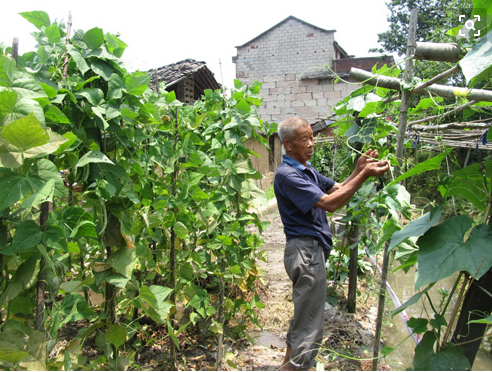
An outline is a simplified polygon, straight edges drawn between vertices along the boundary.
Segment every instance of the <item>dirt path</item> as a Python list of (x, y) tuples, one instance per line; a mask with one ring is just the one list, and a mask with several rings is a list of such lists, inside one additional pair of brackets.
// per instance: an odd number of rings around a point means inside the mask
[[(262, 213), (262, 220), (271, 222), (270, 226), (261, 235), (265, 242), (264, 247), (267, 251), (267, 262), (261, 265), (264, 272), (264, 290), (261, 294), (261, 299), (265, 306), (259, 313), (260, 322), (263, 326), (263, 330), (251, 328), (250, 335), (255, 339), (255, 343), (249, 343), (234, 353), (236, 356), (234, 362), (240, 370), (258, 370), (271, 371), (278, 370), (282, 363), (285, 352), (285, 336), (293, 311), (293, 305), (291, 293), (291, 283), (285, 271), (283, 264), (283, 256), (285, 240), (281, 221), (275, 205)], [(377, 308), (373, 301), (377, 296), (358, 296), (357, 314), (347, 314), (344, 299), (346, 292), (341, 291), (337, 307), (333, 307), (327, 304), (325, 311), (325, 324), (323, 345), (317, 360), (324, 364), (325, 370), (371, 370), (371, 362), (352, 358), (369, 358), (372, 354), (373, 338)], [(358, 290), (365, 293), (375, 288), (369, 288), (365, 281), (360, 281)], [(350, 358), (340, 356), (340, 354), (350, 356)], [(383, 365), (379, 369), (389, 369)]]

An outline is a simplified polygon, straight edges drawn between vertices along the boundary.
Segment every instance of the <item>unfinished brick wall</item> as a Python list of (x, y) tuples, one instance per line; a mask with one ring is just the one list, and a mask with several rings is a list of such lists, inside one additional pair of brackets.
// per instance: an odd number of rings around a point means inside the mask
[(359, 86), (341, 83), (333, 84), (333, 79), (300, 79), (301, 75), (311, 70), (322, 68), (327, 65), (331, 65), (336, 55), (334, 35), (335, 31), (325, 30), (313, 26), (294, 17), (289, 17), (266, 32), (242, 46), (237, 47), (236, 68), (236, 77), (246, 84), (256, 80), (262, 83), (261, 95), (265, 100), (258, 112), (262, 120), (279, 123), (285, 118), (295, 115), (302, 116), (311, 124), (330, 116), (336, 103)]

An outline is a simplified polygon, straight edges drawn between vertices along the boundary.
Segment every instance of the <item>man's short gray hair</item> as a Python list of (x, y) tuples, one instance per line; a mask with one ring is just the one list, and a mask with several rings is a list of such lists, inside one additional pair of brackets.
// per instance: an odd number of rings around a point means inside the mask
[(293, 140), (296, 134), (296, 129), (306, 126), (309, 126), (309, 124), (306, 120), (302, 118), (297, 116), (293, 116), (283, 120), (278, 129), (278, 134), (281, 142), (283, 143), (284, 140)]

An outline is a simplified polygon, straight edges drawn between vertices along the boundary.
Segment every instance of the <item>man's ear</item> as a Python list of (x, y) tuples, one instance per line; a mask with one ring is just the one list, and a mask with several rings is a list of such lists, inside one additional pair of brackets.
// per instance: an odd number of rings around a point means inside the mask
[(286, 151), (290, 151), (291, 149), (291, 144), (289, 140), (288, 139), (284, 139), (283, 144), (284, 147)]

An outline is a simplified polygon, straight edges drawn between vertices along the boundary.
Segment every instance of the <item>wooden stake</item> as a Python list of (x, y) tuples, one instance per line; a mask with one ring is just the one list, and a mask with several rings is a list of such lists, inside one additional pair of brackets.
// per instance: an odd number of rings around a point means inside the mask
[[(397, 177), (400, 173), (400, 169), (403, 161), (404, 151), (404, 141), (406, 129), (410, 94), (409, 90), (403, 90), (402, 93), (400, 114), (400, 118), (398, 128), (398, 133), (396, 151), (396, 156), (399, 165), (396, 170)], [(416, 46), (415, 43), (416, 31), (418, 19), (418, 9), (412, 9), (410, 16), (409, 30), (407, 46), (404, 79), (404, 83), (410, 83), (413, 76), (413, 63), (412, 58), (415, 53)]]

